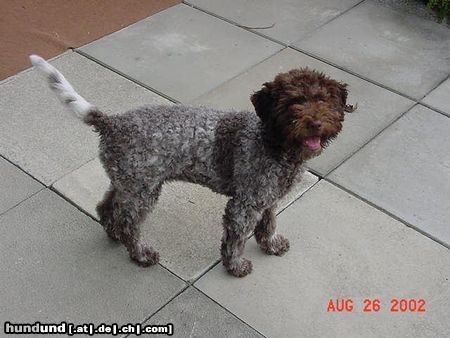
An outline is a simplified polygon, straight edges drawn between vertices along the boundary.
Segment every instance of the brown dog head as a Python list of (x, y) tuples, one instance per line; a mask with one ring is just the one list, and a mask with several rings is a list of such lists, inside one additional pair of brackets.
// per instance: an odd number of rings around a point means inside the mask
[(293, 70), (277, 75), (273, 81), (264, 83), (263, 88), (251, 96), (251, 100), (258, 115), (266, 127), (270, 129), (278, 141), (286, 147), (300, 146), (312, 154), (318, 154), (341, 131), (345, 113), (355, 111), (354, 107), (346, 104), (347, 96), (347, 85), (333, 80), (319, 72), (305, 68)]

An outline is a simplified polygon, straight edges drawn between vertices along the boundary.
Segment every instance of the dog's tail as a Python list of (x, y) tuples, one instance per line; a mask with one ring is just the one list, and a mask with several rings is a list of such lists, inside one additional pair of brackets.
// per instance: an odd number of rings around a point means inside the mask
[(50, 87), (56, 94), (60, 101), (74, 112), (76, 116), (89, 125), (92, 125), (96, 127), (101, 127), (105, 122), (107, 116), (77, 93), (71, 85), (59, 71), (41, 57), (37, 55), (30, 55), (30, 61), (37, 70), (46, 77)]

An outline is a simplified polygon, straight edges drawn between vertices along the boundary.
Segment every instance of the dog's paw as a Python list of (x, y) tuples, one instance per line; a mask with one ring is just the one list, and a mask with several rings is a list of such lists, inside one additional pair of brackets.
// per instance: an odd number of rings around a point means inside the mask
[(139, 266), (146, 267), (154, 265), (158, 263), (160, 257), (158, 252), (148, 247), (143, 247), (137, 252), (135, 252), (131, 255), (130, 256)]
[(271, 239), (264, 243), (260, 245), (262, 250), (266, 253), (270, 255), (282, 256), (283, 255), (289, 250), (290, 246), (289, 240), (283, 236), (279, 234), (275, 234)]
[(236, 277), (244, 277), (250, 273), (252, 272), (253, 266), (251, 261), (247, 259), (243, 258), (241, 258), (238, 263), (232, 264), (231, 266), (227, 267), (227, 271), (231, 274)]

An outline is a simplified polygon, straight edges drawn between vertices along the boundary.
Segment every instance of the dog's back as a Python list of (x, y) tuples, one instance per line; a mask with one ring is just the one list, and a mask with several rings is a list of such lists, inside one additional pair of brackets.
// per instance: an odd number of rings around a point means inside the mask
[(132, 180), (144, 180), (149, 179), (161, 181), (174, 180), (184, 180), (204, 185), (219, 193), (230, 194), (230, 183), (233, 173), (234, 159), (237, 151), (242, 151), (242, 129), (254, 129), (258, 121), (256, 115), (250, 112), (224, 112), (203, 107), (196, 107), (181, 105), (157, 105), (142, 107), (125, 113), (106, 117), (102, 128), (97, 129), (100, 135), (100, 158), (112, 181), (121, 180), (127, 176)]

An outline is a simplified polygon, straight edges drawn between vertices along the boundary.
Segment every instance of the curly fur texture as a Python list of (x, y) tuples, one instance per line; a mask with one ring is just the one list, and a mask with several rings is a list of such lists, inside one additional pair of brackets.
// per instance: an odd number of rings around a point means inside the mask
[[(312, 70), (300, 69), (279, 75), (251, 97), (257, 114), (247, 111), (237, 112), (233, 111), (225, 112), (209, 108), (179, 105), (167, 106), (148, 106), (136, 109), (120, 115), (108, 116), (92, 106), (84, 112), (83, 119), (88, 124), (94, 126), (100, 137), (100, 159), (111, 181), (111, 186), (97, 208), (101, 223), (110, 237), (123, 243), (127, 248), (132, 259), (142, 266), (157, 264), (159, 257), (158, 253), (141, 239), (139, 229), (144, 218), (154, 208), (164, 182), (178, 180), (201, 184), (216, 192), (230, 197), (223, 218), (224, 231), (221, 248), (222, 261), (226, 269), (234, 276), (243, 277), (252, 271), (252, 262), (242, 257), (247, 236), (253, 231), (260, 246), (267, 254), (282, 255), (290, 249), (288, 240), (276, 232), (274, 209), (278, 200), (286, 194), (296, 181), (300, 180), (303, 171), (302, 166), (305, 160), (317, 155), (341, 130), (345, 112), (353, 111), (353, 107), (346, 104), (347, 94), (346, 86)], [(50, 76), (48, 81), (54, 81), (55, 77)]]

